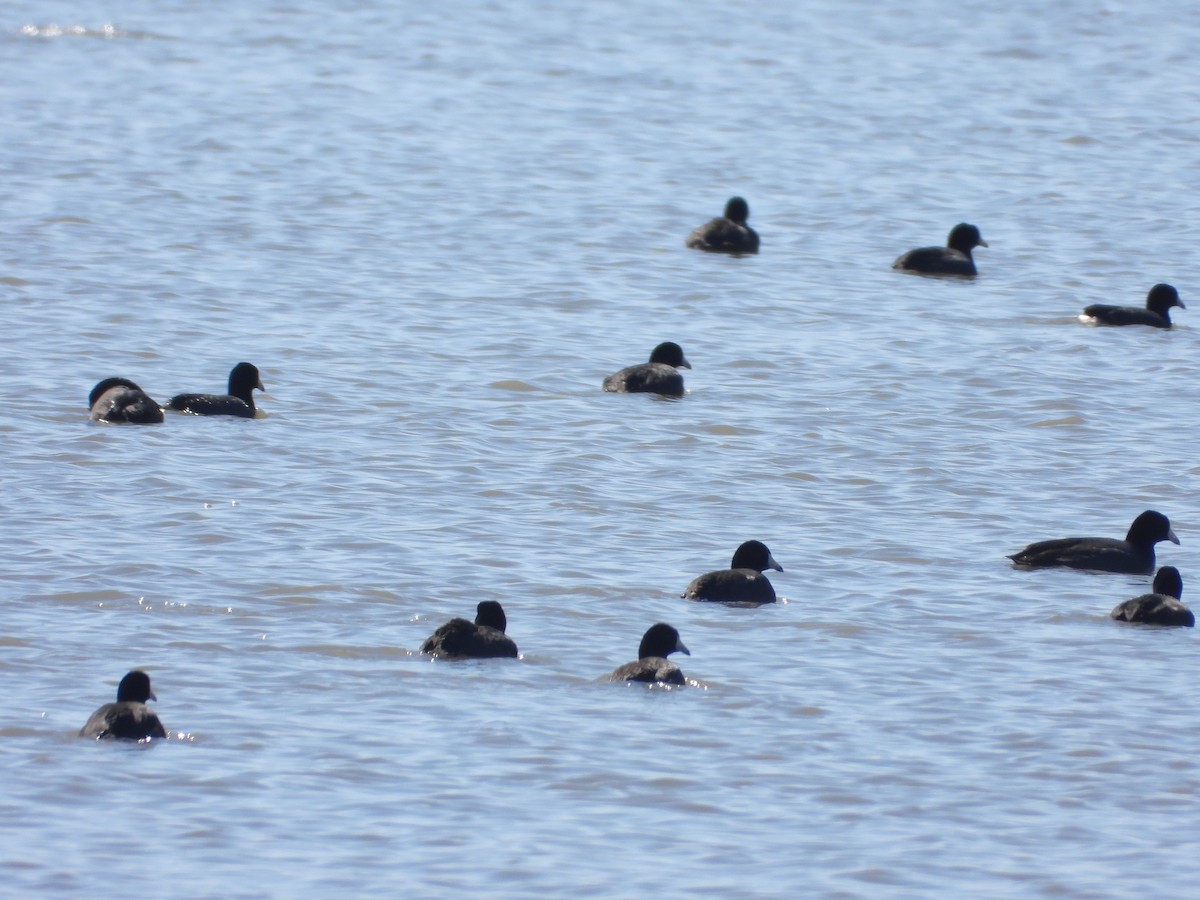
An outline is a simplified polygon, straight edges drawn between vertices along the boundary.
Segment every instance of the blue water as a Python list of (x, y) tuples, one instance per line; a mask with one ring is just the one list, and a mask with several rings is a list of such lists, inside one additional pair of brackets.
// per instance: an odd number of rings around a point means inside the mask
[[(1004, 557), (1032, 540), (1076, 534), (1121, 535), (1141, 509), (1163, 510), (1183, 542), (1159, 547), (1189, 588), (1198, 538), (1195, 311), (1177, 310), (1175, 330), (1085, 328), (1075, 317), (1090, 302), (1140, 304), (1152, 283), (1170, 281), (1193, 308), (1200, 207), (1192, 187), (1200, 88), (1190, 77), (1200, 9), (1163, 0), (1137, 6), (805, 3), (625, 5), (298, 3), (287, 5), (16, 3), (0, 14), (0, 318), (5, 415), (0, 420), (1, 579), (0, 894), (144, 893), (194, 897), (428, 895), (1190, 897), (1198, 873), (1190, 825), (1200, 813), (1194, 632), (1124, 627), (1106, 616), (1149, 578), (1013, 570)], [(101, 377), (125, 375), (161, 401), (180, 391), (219, 391), (238, 360), (255, 362), (266, 386), (258, 421), (170, 416), (161, 427), (104, 427), (87, 422), (85, 396)], [(150, 671), (171, 740), (148, 747), (93, 744), (74, 735), (131, 667)], [(751, 537), (765, 541), (786, 571), (769, 574), (782, 602), (753, 610), (682, 602), (679, 591)], [(415, 653), (430, 631), (484, 598), (502, 601), (523, 659), (446, 664)], [(674, 624), (693, 653), (679, 664), (704, 686), (665, 691), (600, 683), (656, 620)], [(692, 364), (681, 401), (601, 393), (603, 376), (645, 358), (659, 340), (678, 340)], [(959, 220), (983, 230), (975, 282), (903, 276), (888, 267), (904, 249), (941, 242)], [(683, 238), (737, 194), (747, 197), (763, 252), (740, 260), (686, 251)]]

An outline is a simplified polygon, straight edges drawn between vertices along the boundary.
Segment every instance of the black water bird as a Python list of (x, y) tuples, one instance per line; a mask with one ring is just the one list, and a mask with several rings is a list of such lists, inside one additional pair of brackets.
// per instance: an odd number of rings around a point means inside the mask
[(88, 400), (91, 420), (109, 423), (160, 424), (164, 419), (162, 408), (135, 383), (125, 378), (113, 377), (98, 382), (90, 393)]
[(208, 394), (179, 394), (168, 400), (168, 408), (196, 415), (209, 416), (233, 416), (245, 418), (255, 418), (256, 412), (253, 396), (253, 390), (264, 390), (258, 369), (248, 362), (240, 362), (231, 370), (228, 381), (228, 393), (224, 395)]
[(911, 250), (900, 256), (893, 264), (894, 269), (922, 274), (949, 275), (972, 277), (978, 273), (971, 252), (977, 246), (988, 247), (977, 226), (961, 222), (950, 231), (946, 247), (924, 247)]
[(1181, 602), (1182, 586), (1181, 576), (1175, 567), (1163, 566), (1156, 573), (1152, 586), (1152, 592), (1123, 602), (1113, 609), (1109, 616), (1114, 620), (1155, 625), (1193, 627), (1195, 623), (1194, 614)]
[(157, 699), (151, 689), (149, 675), (139, 670), (133, 670), (125, 675), (118, 686), (116, 702), (104, 704), (92, 714), (80, 732), (80, 736), (96, 739), (118, 739), (142, 741), (152, 738), (165, 738), (167, 734), (157, 715), (146, 705), (147, 701)]
[(723, 216), (713, 219), (692, 231), (685, 242), (687, 247), (712, 252), (735, 254), (756, 254), (759, 249), (759, 236), (747, 223), (749, 212), (747, 201), (740, 197), (733, 197), (727, 202)]
[(676, 397), (684, 396), (685, 391), (683, 378), (678, 368), (692, 368), (679, 345), (673, 342), (662, 342), (653, 349), (648, 362), (627, 367), (604, 378), (603, 390), (610, 392), (644, 392)]
[(763, 604), (776, 602), (776, 596), (773, 586), (763, 573), (767, 568), (783, 572), (783, 568), (776, 562), (765, 544), (755, 539), (740, 545), (734, 553), (729, 569), (714, 571), (699, 576), (690, 583), (681, 596), (692, 600)]
[(420, 652), (447, 659), (516, 658), (519, 654), (515, 642), (505, 634), (507, 620), (501, 604), (496, 601), (482, 601), (477, 606), (477, 613), (474, 623), (462, 618), (454, 618), (437, 629), (421, 646)]
[(1079, 317), (1081, 321), (1090, 324), (1111, 326), (1144, 325), (1159, 328), (1170, 329), (1172, 325), (1168, 311), (1173, 307), (1186, 308), (1175, 287), (1164, 283), (1153, 285), (1147, 296), (1145, 308), (1098, 304), (1087, 306)]
[(679, 685), (686, 685), (686, 680), (680, 668), (665, 658), (672, 653), (679, 652), (690, 656), (690, 652), (683, 643), (676, 628), (664, 623), (656, 623), (647, 630), (641, 640), (638, 651), (638, 659), (618, 667), (608, 676), (607, 681), (619, 682), (630, 681)]
[(1155, 568), (1155, 544), (1166, 539), (1176, 544), (1181, 543), (1171, 528), (1168, 518), (1159, 512), (1148, 510), (1141, 514), (1133, 521), (1124, 540), (1098, 537), (1076, 537), (1035, 542), (1019, 552), (1009, 556), (1016, 566), (1029, 568), (1064, 567), (1130, 574), (1151, 574)]

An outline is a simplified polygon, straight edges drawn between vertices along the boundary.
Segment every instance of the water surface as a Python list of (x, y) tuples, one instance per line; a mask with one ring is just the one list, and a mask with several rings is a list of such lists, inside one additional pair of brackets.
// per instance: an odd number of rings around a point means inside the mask
[[(1166, 512), (1184, 543), (1159, 549), (1190, 585), (1197, 535), (1194, 311), (1178, 311), (1174, 331), (1084, 328), (1074, 318), (1090, 302), (1141, 303), (1152, 283), (1170, 281), (1192, 306), (1199, 215), (1192, 183), (1198, 86), (1185, 76), (1200, 35), (1200, 12), (1169, 0), (1138, 6), (788, 3), (627, 6), (322, 4), (301, 2), (222, 9), (191, 5), (16, 4), (2, 18), (0, 272), (3, 554), (3, 880), (14, 893), (90, 894), (128, 890), (187, 896), (439, 894), (626, 896), (1145, 896), (1191, 896), (1198, 871), (1190, 825), (1200, 811), (1193, 632), (1118, 626), (1107, 611), (1147, 588), (1150, 578), (1012, 570), (1003, 556), (1038, 538), (1121, 533), (1143, 508)], [(258, 364), (267, 388), (256, 422), (171, 416), (160, 428), (88, 424), (83, 400), (96, 380), (124, 374), (162, 401), (178, 391), (217, 390), (240, 359)], [(75, 732), (132, 666), (151, 672), (171, 741), (143, 749), (80, 742)], [(784, 603), (752, 610), (685, 602), (678, 593), (750, 537), (766, 541), (786, 571), (770, 575)], [(486, 598), (503, 602), (522, 660), (445, 664), (414, 654), (435, 626)], [(598, 683), (659, 619), (674, 623), (693, 652), (681, 665), (708, 688), (657, 692)], [(888, 266), (906, 248), (940, 242), (957, 221), (975, 222), (987, 240), (975, 282), (900, 276)], [(678, 340), (693, 365), (682, 401), (601, 393), (603, 376), (644, 358), (659, 340)], [(682, 239), (736, 193), (748, 198), (763, 252), (740, 260), (687, 251)]]

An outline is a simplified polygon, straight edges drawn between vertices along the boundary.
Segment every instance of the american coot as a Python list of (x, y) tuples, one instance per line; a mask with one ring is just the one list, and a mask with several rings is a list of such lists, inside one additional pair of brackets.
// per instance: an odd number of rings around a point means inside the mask
[(687, 247), (712, 252), (718, 252), (734, 254), (753, 254), (759, 251), (759, 238), (756, 232), (746, 224), (749, 213), (747, 201), (740, 197), (733, 197), (727, 202), (723, 217), (713, 219), (692, 231), (685, 242)]
[(729, 569), (710, 572), (699, 576), (690, 583), (681, 596), (685, 599), (763, 604), (776, 602), (776, 594), (770, 582), (761, 572), (769, 568), (783, 573), (782, 568), (774, 559), (766, 545), (755, 539), (740, 545), (735, 552)]
[(1084, 323), (1110, 326), (1145, 325), (1160, 328), (1171, 328), (1169, 310), (1173, 307), (1186, 308), (1175, 288), (1169, 284), (1161, 283), (1153, 286), (1147, 296), (1145, 308), (1127, 307), (1099, 304), (1088, 306), (1079, 317)]
[(111, 377), (96, 383), (88, 398), (91, 420), (109, 423), (157, 424), (163, 421), (162, 408), (133, 382), (122, 377)]
[(421, 645), (420, 652), (447, 659), (454, 659), (518, 657), (518, 649), (514, 641), (505, 634), (506, 617), (501, 604), (496, 601), (481, 601), (477, 607), (477, 614), (474, 624), (462, 618), (455, 618), (441, 626)]
[(168, 401), (168, 408), (196, 415), (209, 416), (220, 415), (255, 418), (256, 410), (253, 397), (253, 389), (264, 390), (258, 369), (250, 363), (241, 362), (231, 370), (228, 381), (228, 395), (202, 394), (180, 394), (173, 397)]
[(977, 274), (971, 251), (978, 246), (988, 247), (977, 226), (961, 222), (950, 231), (946, 247), (926, 247), (910, 250), (898, 258), (893, 264), (892, 269), (924, 274), (973, 276)]
[(679, 685), (687, 684), (681, 669), (666, 659), (669, 654), (679, 652), (690, 656), (690, 652), (681, 640), (678, 631), (666, 623), (656, 623), (646, 631), (640, 643), (637, 660), (620, 666), (609, 675), (607, 680), (615, 682), (630, 681)]
[(1171, 566), (1164, 566), (1158, 570), (1152, 585), (1152, 593), (1128, 600), (1118, 605), (1109, 615), (1115, 620), (1156, 625), (1193, 627), (1195, 622), (1193, 613), (1181, 602), (1182, 584), (1178, 570)]
[(165, 738), (167, 734), (157, 715), (146, 706), (146, 700), (157, 700), (151, 689), (149, 676), (144, 672), (135, 670), (125, 674), (118, 687), (116, 702), (104, 704), (92, 714), (80, 732), (80, 736), (97, 739), (111, 738), (143, 741), (152, 738)]
[(1030, 568), (1063, 567), (1132, 574), (1149, 574), (1155, 570), (1155, 543), (1165, 540), (1180, 544), (1167, 517), (1156, 511), (1149, 510), (1140, 514), (1132, 523), (1124, 540), (1108, 538), (1068, 538), (1036, 542), (1017, 553), (1009, 556), (1017, 566)]
[(677, 368), (692, 368), (679, 345), (673, 342), (663, 342), (654, 348), (648, 362), (627, 367), (605, 378), (602, 390), (610, 392), (646, 392), (678, 397), (685, 394), (683, 378)]

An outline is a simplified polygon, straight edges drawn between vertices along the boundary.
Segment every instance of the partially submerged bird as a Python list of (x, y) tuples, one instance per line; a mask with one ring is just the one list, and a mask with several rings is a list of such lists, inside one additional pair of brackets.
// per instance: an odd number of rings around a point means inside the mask
[(162, 408), (135, 383), (125, 378), (113, 377), (98, 382), (90, 393), (88, 400), (91, 420), (109, 423), (155, 424), (163, 422)]
[(1123, 602), (1113, 609), (1109, 616), (1114, 620), (1155, 625), (1193, 627), (1195, 623), (1194, 614), (1181, 602), (1182, 582), (1178, 570), (1170, 565), (1159, 568), (1153, 581), (1152, 592)]
[(670, 653), (679, 652), (690, 656), (690, 652), (683, 643), (676, 628), (664, 623), (656, 623), (647, 630), (641, 640), (638, 651), (638, 659), (618, 667), (608, 676), (607, 681), (619, 682), (630, 681), (679, 685), (686, 685), (686, 680), (681, 670), (666, 658)]
[(514, 641), (505, 634), (507, 620), (501, 604), (496, 601), (482, 601), (477, 606), (477, 613), (474, 623), (462, 618), (454, 618), (437, 629), (421, 646), (420, 652), (448, 659), (454, 659), (518, 657), (518, 649)]
[(179, 394), (168, 400), (168, 408), (196, 415), (209, 416), (220, 415), (255, 418), (256, 412), (253, 396), (253, 390), (264, 390), (258, 369), (248, 362), (241, 362), (231, 370), (228, 381), (228, 393), (224, 395), (208, 394)]
[(756, 254), (759, 249), (759, 236), (747, 223), (749, 212), (747, 201), (740, 197), (733, 197), (727, 203), (722, 217), (715, 218), (691, 232), (685, 242), (687, 247), (712, 252), (736, 254)]
[(1089, 324), (1113, 326), (1142, 325), (1167, 329), (1173, 327), (1168, 311), (1173, 307), (1186, 308), (1175, 288), (1169, 284), (1161, 283), (1153, 286), (1147, 296), (1145, 308), (1098, 304), (1086, 307), (1079, 317), (1082, 322)]
[(769, 568), (783, 573), (782, 568), (774, 559), (766, 545), (755, 539), (740, 545), (734, 553), (729, 569), (719, 570), (703, 574), (692, 581), (681, 595), (684, 599), (763, 604), (776, 602), (776, 594), (769, 580), (762, 573)]
[(977, 226), (961, 222), (950, 231), (946, 247), (924, 247), (911, 250), (900, 256), (893, 264), (893, 269), (922, 274), (967, 276), (971, 277), (977, 274), (971, 251), (978, 246), (988, 247)]
[(678, 368), (691, 368), (680, 346), (673, 342), (662, 342), (653, 349), (648, 362), (627, 367), (604, 378), (603, 390), (610, 392), (645, 392), (677, 397), (685, 394), (683, 378)]
[(167, 734), (157, 715), (146, 705), (146, 701), (157, 699), (151, 689), (149, 676), (144, 671), (134, 670), (125, 675), (118, 686), (116, 702), (104, 704), (92, 714), (80, 732), (80, 736), (96, 739), (110, 738), (141, 741), (153, 738), (165, 738)]
[(1019, 552), (1009, 556), (1017, 566), (1030, 568), (1063, 567), (1132, 574), (1149, 574), (1155, 570), (1155, 544), (1166, 539), (1176, 544), (1181, 543), (1171, 528), (1168, 518), (1157, 511), (1147, 510), (1133, 521), (1124, 540), (1098, 537), (1076, 537), (1035, 542)]

